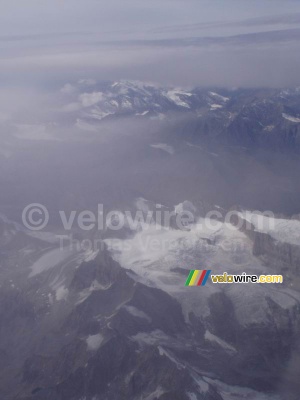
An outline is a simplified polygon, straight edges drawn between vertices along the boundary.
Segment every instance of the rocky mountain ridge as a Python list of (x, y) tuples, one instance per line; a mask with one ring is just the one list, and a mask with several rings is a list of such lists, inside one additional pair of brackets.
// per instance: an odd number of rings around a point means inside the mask
[(81, 130), (92, 128), (100, 122), (108, 121), (116, 118), (129, 117), (154, 120), (171, 120), (179, 117), (184, 118), (184, 127), (192, 130), (194, 139), (199, 142), (205, 140), (211, 143), (223, 143), (233, 145), (244, 146), (248, 148), (257, 147), (270, 148), (280, 150), (299, 150), (300, 140), (300, 89), (279, 90), (269, 89), (209, 89), (197, 88), (190, 90), (171, 88), (163, 88), (141, 82), (122, 81), (111, 83), (97, 83), (66, 85), (63, 89), (64, 101), (71, 102), (64, 106), (65, 111), (76, 118), (76, 124)]
[[(220, 229), (194, 234), (193, 229), (182, 231), (162, 231), (160, 235), (175, 235), (174, 250), (149, 260), (149, 254), (142, 255), (134, 262), (134, 250), (140, 235), (148, 235), (147, 231), (137, 231), (134, 236), (122, 239), (131, 242), (129, 259), (120, 254), (121, 265), (111, 257), (116, 253), (105, 246), (99, 252), (66, 252), (57, 260), (55, 251), (56, 245), (19, 232), (13, 224), (2, 220), (2, 239), (6, 238), (6, 246), (16, 242), (24, 260), (18, 267), (12, 261), (13, 253), (9, 254), (1, 269), (1, 282), (7, 282), (1, 290), (0, 312), (2, 324), (0, 332), (2, 360), (6, 361), (1, 364), (1, 394), (5, 399), (48, 400), (93, 400), (130, 398), (134, 399), (227, 400), (229, 396), (247, 396), (254, 399), (281, 399), (280, 392), (284, 393), (284, 399), (296, 400), (297, 380), (291, 375), (284, 375), (297, 344), (300, 326), (300, 298), (297, 292), (285, 286), (281, 287), (244, 286), (239, 284), (228, 287), (214, 287), (211, 283), (204, 288), (189, 288), (184, 286), (189, 266), (210, 263), (214, 272), (227, 270), (238, 272), (243, 264), (248, 272), (268, 271), (253, 254), (253, 246), (245, 235), (237, 230), (231, 231), (223, 222)], [(230, 237), (232, 249), (225, 248)]]

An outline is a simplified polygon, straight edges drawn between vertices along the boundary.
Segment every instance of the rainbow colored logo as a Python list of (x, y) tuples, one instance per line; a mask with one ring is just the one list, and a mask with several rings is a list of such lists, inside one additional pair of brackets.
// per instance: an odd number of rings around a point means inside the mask
[(209, 277), (211, 273), (211, 270), (191, 270), (185, 284), (185, 286), (205, 286)]

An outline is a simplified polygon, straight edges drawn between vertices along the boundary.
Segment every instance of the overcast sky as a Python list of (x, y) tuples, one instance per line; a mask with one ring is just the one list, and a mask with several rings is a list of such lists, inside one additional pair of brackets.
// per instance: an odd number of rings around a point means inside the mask
[(2, 87), (13, 82), (17, 85), (48, 84), (80, 78), (113, 79), (138, 79), (179, 86), (209, 85), (218, 86), (299, 86), (300, 51), (300, 1), (295, 0), (130, 0), (0, 0), (0, 83)]
[(138, 36), (143, 34), (143, 30), (157, 27), (228, 21), (235, 21), (263, 17), (278, 16), (300, 12), (300, 4), (298, 0), (160, 0), (47, 0), (1, 0), (0, 29), (1, 35), (13, 35), (17, 34), (24, 35), (34, 33), (38, 34), (43, 33), (96, 31), (101, 33), (117, 31), (132, 31)]

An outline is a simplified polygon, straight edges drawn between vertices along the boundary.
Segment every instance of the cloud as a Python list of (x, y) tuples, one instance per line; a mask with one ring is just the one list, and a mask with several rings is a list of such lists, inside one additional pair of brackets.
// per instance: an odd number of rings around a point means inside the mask
[(61, 89), (61, 93), (66, 94), (72, 94), (77, 91), (76, 90), (75, 86), (68, 83), (64, 85)]
[[(40, 86), (48, 91), (60, 84), (62, 96), (76, 95), (69, 102), (68, 109), (74, 111), (81, 107), (87, 107), (102, 100), (100, 92), (89, 93), (89, 82), (125, 79), (153, 81), (162, 85), (201, 86), (299, 86), (298, 71), (300, 64), (299, 48), (300, 36), (300, 2), (289, 0), (284, 2), (276, 0), (253, 0), (249, 2), (238, 0), (170, 0), (149, 2), (138, 0), (113, 0), (109, 2), (102, 0), (79, 0), (75, 3), (70, 0), (66, 0), (62, 3), (46, 1), (29, 0), (20, 8), (16, 16), (16, 0), (3, 0), (0, 22), (0, 71), (1, 77), (0, 90), (5, 86), (35, 87)], [(83, 94), (78, 100), (76, 90), (68, 82), (81, 80), (83, 76)], [(295, 13), (287, 14), (288, 8)]]
[(101, 92), (95, 92), (91, 93), (84, 93), (79, 96), (79, 100), (81, 103), (83, 107), (89, 107), (93, 105), (98, 103), (103, 100), (103, 93)]
[(286, 27), (295, 26), (299, 26), (300, 22), (300, 13), (296, 13), (292, 14), (286, 14), (271, 16), (270, 15), (253, 18), (238, 20), (222, 21), (204, 22), (193, 24), (177, 25), (173, 25), (157, 28), (150, 31), (153, 33), (180, 33), (184, 32), (209, 30), (219, 28), (228, 28), (232, 30), (235, 27), (247, 27), (266, 28), (270, 29), (270, 27), (274, 29), (279, 25), (281, 26), (285, 25)]
[[(182, 86), (215, 86), (230, 87), (234, 86), (251, 87), (282, 87), (299, 86), (300, 52), (300, 29), (255, 33), (225, 37), (199, 37), (156, 40), (141, 40), (105, 43), (97, 42), (79, 46), (72, 51), (57, 47), (56, 52), (38, 48), (25, 55), (20, 54), (0, 60), (0, 74), (5, 85), (46, 86), (48, 91), (59, 83), (64, 95), (70, 96), (73, 88), (60, 82), (77, 81), (84, 78), (98, 81), (128, 79), (155, 82), (161, 85)], [(80, 98), (76, 97), (70, 101), (69, 110), (75, 110), (79, 107), (88, 107), (102, 100), (101, 89), (93, 93), (89, 93), (87, 81), (80, 83), (83, 89)]]

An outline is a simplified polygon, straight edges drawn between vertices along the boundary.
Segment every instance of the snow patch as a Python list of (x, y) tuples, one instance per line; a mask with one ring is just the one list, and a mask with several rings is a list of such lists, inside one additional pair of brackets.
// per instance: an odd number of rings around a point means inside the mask
[(259, 231), (270, 234), (274, 239), (281, 242), (285, 242), (296, 245), (300, 245), (300, 221), (296, 220), (291, 220), (279, 218), (271, 217), (273, 216), (268, 217), (268, 216), (248, 211), (244, 211), (238, 214), (244, 219), (249, 222), (254, 226), (257, 231)]
[(85, 257), (84, 261), (87, 262), (94, 261), (96, 258), (99, 252), (99, 250), (94, 251), (92, 250), (89, 251), (85, 253)]
[(158, 348), (160, 356), (165, 356), (172, 362), (176, 365), (177, 369), (181, 370), (186, 368), (184, 364), (180, 363), (169, 351), (165, 350), (162, 346), (158, 346)]
[(165, 343), (169, 343), (169, 337), (163, 332), (159, 330), (156, 330), (149, 333), (141, 332), (140, 332), (132, 337), (132, 339), (140, 344), (154, 345), (163, 342), (161, 341), (165, 341)]
[(29, 278), (31, 278), (48, 270), (55, 267), (57, 265), (73, 254), (74, 253), (70, 250), (55, 249), (55, 250), (50, 251), (45, 254), (36, 261), (31, 267), (31, 272), (29, 276)]
[(181, 107), (190, 108), (189, 104), (188, 104), (183, 100), (181, 96), (189, 96), (187, 97), (193, 96), (193, 94), (179, 90), (170, 90), (165, 93), (164, 92), (164, 96), (170, 100), (177, 105)]
[(117, 101), (116, 100), (112, 100), (111, 99), (110, 104), (116, 107), (117, 109), (119, 106), (119, 105)]
[(92, 109), (88, 115), (90, 117), (96, 119), (100, 121), (104, 119), (106, 117), (110, 115), (114, 115), (114, 113), (108, 112), (103, 111), (97, 107), (96, 109), (96, 107)]
[(194, 380), (198, 386), (201, 393), (204, 394), (208, 392), (209, 390), (209, 384), (201, 378), (198, 374), (194, 373), (192, 373), (192, 376)]
[(213, 92), (209, 92), (210, 95), (216, 98), (225, 102), (229, 101), (230, 99), (227, 97), (225, 97), (217, 93)]
[(145, 111), (141, 113), (136, 113), (137, 116), (144, 116), (148, 114), (149, 112), (150, 111)]
[(127, 99), (126, 98), (122, 100), (121, 106), (126, 109), (131, 109), (132, 107), (132, 106), (131, 102)]
[(65, 286), (61, 286), (56, 289), (56, 295), (55, 293), (56, 299), (57, 301), (66, 300), (67, 297), (69, 293), (69, 291)]
[(158, 144), (153, 144), (149, 146), (156, 149), (159, 149), (168, 153), (169, 154), (173, 155), (175, 152), (174, 148), (171, 146), (164, 143), (156, 143)]
[(223, 400), (241, 399), (262, 400), (280, 400), (279, 396), (273, 394), (265, 394), (248, 388), (228, 385), (220, 381), (211, 379), (212, 378), (204, 377), (205, 381), (215, 388), (221, 396)]
[(220, 338), (211, 333), (211, 332), (207, 330), (205, 333), (205, 339), (211, 342), (217, 343), (220, 346), (226, 350), (233, 352), (234, 352), (238, 351), (232, 346)]
[(161, 387), (158, 387), (155, 391), (143, 399), (146, 400), (155, 400), (160, 398), (165, 392)]
[(196, 208), (193, 204), (192, 202), (185, 200), (184, 202), (179, 204), (175, 206), (175, 212), (176, 214), (180, 214), (186, 212), (190, 212), (193, 216), (196, 212)]
[(124, 310), (125, 308), (127, 312), (136, 317), (139, 318), (147, 320), (150, 323), (152, 321), (150, 317), (147, 314), (133, 306), (124, 306)]
[(275, 126), (276, 125), (269, 125), (265, 127), (264, 130), (264, 131), (271, 132), (274, 130)]
[(79, 293), (79, 299), (76, 305), (80, 304), (87, 300), (91, 294), (95, 291), (102, 290), (108, 290), (111, 286), (111, 284), (105, 286), (101, 284), (96, 280), (94, 280), (91, 285), (91, 286), (83, 290)]
[(104, 338), (103, 337), (101, 334), (97, 334), (95, 335), (91, 335), (87, 337), (86, 341), (87, 345), (87, 349), (90, 351), (97, 351), (100, 347), (102, 343)]
[(283, 112), (282, 117), (285, 119), (291, 122), (298, 123), (300, 123), (300, 118), (295, 117), (284, 113)]
[(210, 109), (213, 110), (221, 109), (224, 107), (222, 105), (216, 104), (212, 104)]

